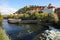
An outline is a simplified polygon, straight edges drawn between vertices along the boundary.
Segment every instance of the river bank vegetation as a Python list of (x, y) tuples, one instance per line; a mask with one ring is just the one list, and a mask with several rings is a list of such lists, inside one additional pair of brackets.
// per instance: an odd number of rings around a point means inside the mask
[(55, 22), (55, 23), (59, 21), (58, 17), (56, 13), (51, 13), (43, 12), (45, 13), (40, 13), (36, 11), (36, 12), (31, 13), (29, 12), (22, 14), (13, 14), (7, 15), (7, 18), (19, 19), (26, 20), (40, 20), (44, 22)]
[[(34, 8), (41, 8), (38, 6), (33, 6), (31, 7), (27, 6), (25, 7), (20, 9), (14, 13), (12, 14), (7, 15), (3, 18), (10, 19), (15, 19), (28, 20), (39, 20), (37, 21), (41, 20), (41, 22), (46, 23), (51, 23), (55, 25), (55, 24), (59, 24), (58, 21), (59, 23), (59, 19), (56, 13), (52, 13), (51, 11), (51, 13), (45, 12), (39, 10), (38, 12), (37, 9), (35, 10)], [(44, 9), (44, 6), (43, 7)]]
[(52, 25), (58, 27), (60, 26), (60, 23), (58, 22), (60, 22), (58, 17), (56, 13), (54, 13), (42, 12), (35, 11), (35, 12), (30, 13), (32, 12), (27, 12), (22, 14), (14, 13), (16, 14), (11, 14), (6, 16), (7, 19), (21, 19), (22, 21), (25, 20), (37, 20), (42, 22), (43, 23), (47, 23)]
[[(44, 23), (52, 23), (53, 25), (57, 24), (56, 25), (60, 23), (58, 23), (59, 21), (58, 17), (56, 13), (54, 13), (42, 12), (34, 11), (36, 12), (28, 12), (21, 14), (16, 13), (7, 15), (6, 18), (8, 19), (12, 18), (10, 19), (15, 19), (28, 20), (38, 20), (39, 21), (40, 20)], [(4, 30), (2, 28), (0, 31), (2, 35), (1, 34), (0, 36), (3, 36), (1, 37), (2, 39), (0, 40), (9, 40), (9, 39)], [(2, 23), (2, 19), (3, 19), (1, 15), (0, 14), (1, 19), (0, 20)]]
[(9, 39), (4, 29), (2, 29), (2, 22), (3, 18), (0, 12), (0, 40), (9, 40)]

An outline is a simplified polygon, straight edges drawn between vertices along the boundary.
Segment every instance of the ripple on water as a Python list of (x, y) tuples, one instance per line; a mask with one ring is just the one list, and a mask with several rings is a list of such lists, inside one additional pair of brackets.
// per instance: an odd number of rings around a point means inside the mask
[(60, 30), (56, 29), (53, 27), (49, 26), (49, 29), (48, 29), (41, 33), (36, 36), (33, 40), (60, 40)]

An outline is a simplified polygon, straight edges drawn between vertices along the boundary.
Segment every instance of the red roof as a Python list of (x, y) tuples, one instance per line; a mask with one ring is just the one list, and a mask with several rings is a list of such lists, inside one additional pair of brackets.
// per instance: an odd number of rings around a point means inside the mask
[(49, 9), (50, 8), (56, 8), (53, 6), (48, 6), (47, 8)]
[(33, 8), (33, 10), (44, 10), (44, 8)]
[[(44, 7), (34, 7), (36, 8), (32, 8), (32, 10), (44, 10)], [(46, 8), (50, 9), (51, 8), (56, 8), (53, 6), (49, 6)]]

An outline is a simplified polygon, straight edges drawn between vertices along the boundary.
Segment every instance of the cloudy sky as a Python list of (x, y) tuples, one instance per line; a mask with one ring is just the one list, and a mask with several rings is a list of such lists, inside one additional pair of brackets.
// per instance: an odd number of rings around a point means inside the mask
[(2, 14), (8, 14), (16, 12), (17, 10), (27, 5), (35, 5), (44, 6), (49, 4), (50, 3), (54, 6), (59, 7), (60, 5), (60, 0), (0, 0), (0, 12), (2, 12)]

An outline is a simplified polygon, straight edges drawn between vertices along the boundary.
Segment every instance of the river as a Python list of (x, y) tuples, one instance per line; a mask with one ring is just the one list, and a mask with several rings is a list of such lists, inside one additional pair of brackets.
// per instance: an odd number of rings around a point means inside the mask
[[(49, 40), (60, 40), (60, 30), (59, 32), (60, 29), (57, 29), (50, 26), (48, 27), (36, 24), (10, 24), (7, 22), (8, 21), (4, 19), (2, 23), (3, 29), (4, 29), (11, 40), (37, 40), (39, 38), (41, 40), (46, 40), (44, 39)], [(58, 35), (57, 36), (57, 34), (58, 34)], [(39, 36), (38, 37), (38, 35), (39, 35)]]

